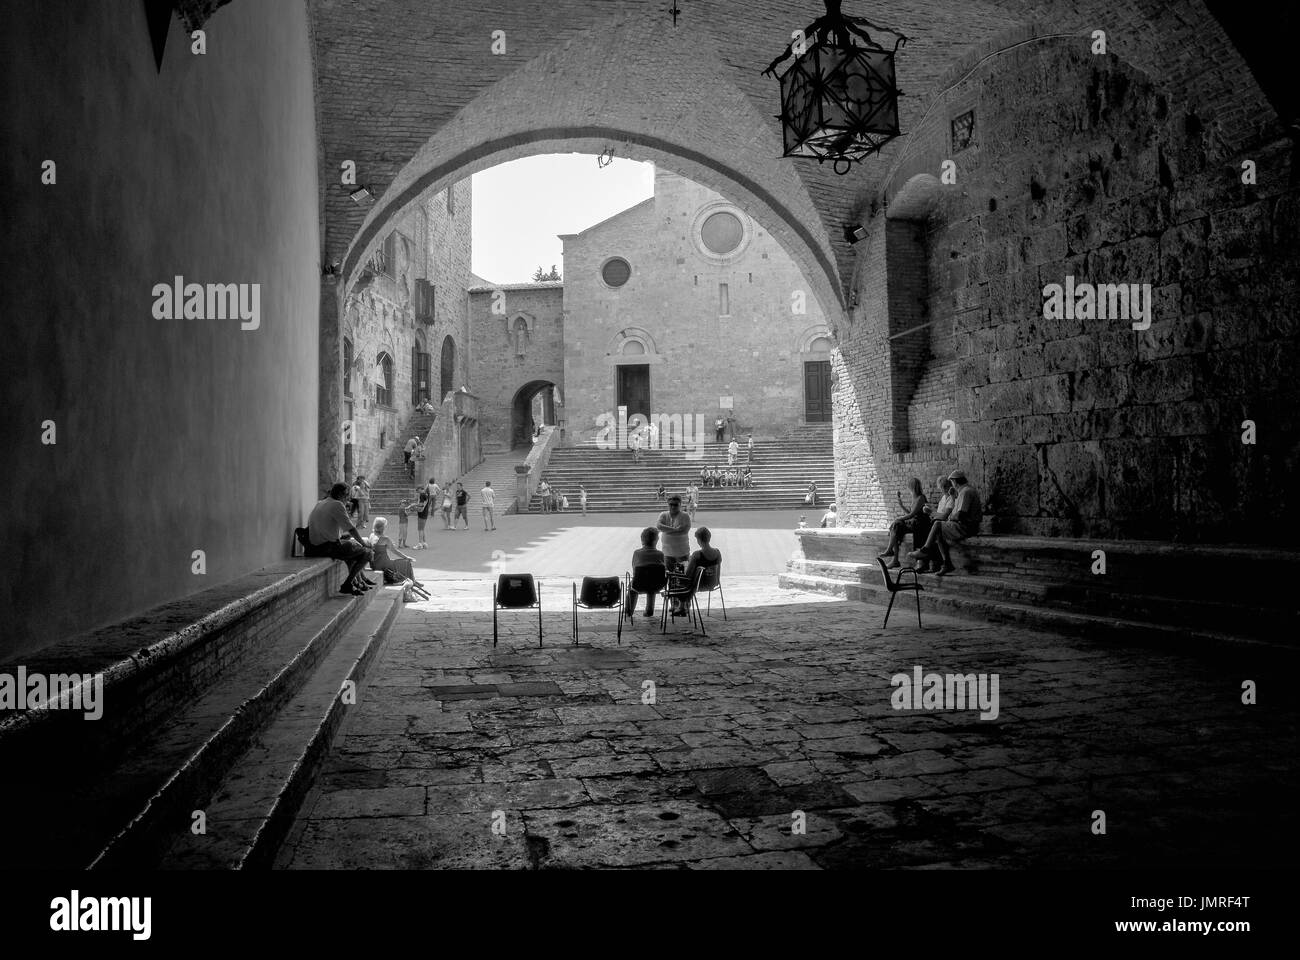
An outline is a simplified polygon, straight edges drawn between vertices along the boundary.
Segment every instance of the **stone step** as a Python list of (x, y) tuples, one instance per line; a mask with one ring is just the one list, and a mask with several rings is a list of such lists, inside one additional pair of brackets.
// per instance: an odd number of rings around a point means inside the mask
[(378, 588), (362, 598), (339, 596), (324, 603), (208, 689), (204, 695), (165, 728), (142, 742), (116, 771), (115, 777), (138, 782), (162, 781), (130, 821), (100, 851), (89, 866), (94, 869), (140, 868), (153, 865), (177, 836), (190, 832), (192, 812), (204, 809), (216, 785), (257, 734), (296, 695), (339, 639), (382, 589), (401, 594), (397, 588)]
[[(1061, 610), (1034, 604), (995, 602), (984, 599), (937, 593), (928, 589), (920, 592), (922, 611), (943, 613), (987, 621), (1009, 622), (1070, 635), (1081, 635), (1100, 642), (1139, 643), (1186, 651), (1220, 651), (1226, 646), (1289, 654), (1296, 652), (1293, 646), (1274, 640), (1260, 640), (1219, 632)], [(833, 578), (786, 572), (778, 577), (781, 588), (822, 592), (848, 599), (888, 605), (889, 595), (883, 584), (855, 583)], [(911, 595), (899, 594), (890, 618), (915, 616), (915, 601)], [(927, 578), (922, 574), (922, 586), (927, 586)]]
[(361, 703), (364, 680), (402, 606), (400, 589), (395, 587), (372, 592), (379, 594), (337, 641), (299, 691), (235, 761), (203, 807), (207, 820), (204, 835), (182, 830), (159, 860), (159, 869), (225, 870), (269, 868), (301, 805), (351, 705), (340, 694), (349, 680), (357, 694), (354, 703)]
[[(926, 590), (938, 595), (963, 596), (992, 602), (1046, 606), (1099, 616), (1209, 630), (1213, 632), (1265, 639), (1271, 634), (1300, 635), (1300, 620), (1281, 598), (1266, 618), (1259, 616), (1262, 604), (1234, 602), (1234, 598), (1204, 599), (1164, 596), (1066, 581), (956, 573), (943, 577), (921, 574), (920, 581)], [(789, 566), (790, 573), (884, 586), (879, 564), (861, 564), (832, 561), (791, 560)]]

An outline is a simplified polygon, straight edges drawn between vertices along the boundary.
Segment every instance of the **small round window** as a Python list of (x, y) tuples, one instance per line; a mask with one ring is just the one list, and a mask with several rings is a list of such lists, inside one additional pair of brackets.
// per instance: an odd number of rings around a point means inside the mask
[(743, 238), (743, 227), (738, 217), (729, 212), (721, 211), (708, 216), (701, 227), (701, 240), (708, 251), (717, 256), (725, 256), (736, 250), (740, 245)]
[(601, 269), (603, 281), (610, 287), (622, 287), (630, 277), (631, 269), (629, 263), (624, 259), (616, 257), (607, 261)]

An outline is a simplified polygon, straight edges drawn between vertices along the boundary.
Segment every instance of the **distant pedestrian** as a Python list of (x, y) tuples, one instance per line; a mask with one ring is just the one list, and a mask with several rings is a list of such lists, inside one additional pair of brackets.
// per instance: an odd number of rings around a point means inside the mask
[(450, 486), (442, 492), (442, 501), (441, 510), (444, 521), (445, 529), (452, 530), (452, 513), (453, 503), (452, 496), (453, 492)]
[(587, 516), (588, 495), (584, 485), (580, 484), (579, 488), (579, 492), (582, 515)]
[(661, 482), (658, 486), (655, 496), (656, 500), (666, 500), (666, 492), (665, 485)]
[(739, 451), (739, 444), (733, 437), (728, 446), (728, 460), (727, 458), (728, 467), (734, 465)]
[(754, 459), (754, 441), (752, 433), (748, 435), (747, 442), (747, 463), (752, 463)]
[(551, 488), (549, 484), (546, 480), (542, 480), (537, 488), (537, 492), (541, 499), (543, 513), (547, 513), (551, 511), (552, 501), (551, 503), (552, 493)]
[(724, 438), (725, 421), (721, 418), (715, 419), (715, 442), (722, 442)]
[(359, 475), (357, 479), (358, 499), (358, 508), (359, 526), (364, 527), (369, 523), (370, 518), (369, 509), (370, 511), (371, 490), (370, 486), (364, 475)]
[(648, 428), (648, 449), (659, 449), (659, 428), (657, 423), (651, 422)]
[(640, 429), (633, 433), (631, 438), (633, 457), (634, 462), (640, 462), (642, 439), (642, 435)]
[(412, 436), (407, 442), (404, 447), (404, 461), (408, 474), (408, 478), (413, 480), (415, 475), (413, 457), (418, 441), (416, 437)]
[(491, 480), (486, 480), (480, 494), (482, 502), (482, 511), (485, 531), (496, 530), (494, 514), (495, 500), (495, 491), (491, 488)]
[(400, 501), (398, 523), (399, 535), (398, 548), (404, 548), (408, 546), (407, 541), (409, 526), (409, 520), (410, 512), (414, 509), (415, 501), (412, 499), (404, 499)]
[(457, 520), (464, 519), (465, 523), (465, 529), (469, 529), (469, 525), (467, 513), (467, 506), (469, 498), (469, 494), (464, 490), (462, 483), (456, 482), (455, 505), (455, 515), (453, 519), (453, 528), (456, 529), (455, 524)]
[(416, 487), (417, 521), (417, 540), (416, 549), (423, 549), (427, 547), (426, 539), (426, 524), (429, 513), (433, 506), (427, 487)]
[(412, 480), (416, 477), (424, 475), (424, 468), (426, 457), (425, 446), (422, 439), (417, 438), (416, 447), (412, 456)]

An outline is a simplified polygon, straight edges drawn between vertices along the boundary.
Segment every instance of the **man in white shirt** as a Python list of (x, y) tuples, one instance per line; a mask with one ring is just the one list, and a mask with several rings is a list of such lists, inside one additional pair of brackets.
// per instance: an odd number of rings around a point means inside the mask
[(491, 481), (487, 480), (481, 491), (482, 507), (482, 511), (485, 531), (495, 530), (494, 505), (495, 507), (495, 492), (491, 486)]
[(328, 557), (348, 563), (348, 575), (338, 591), (345, 594), (360, 595), (374, 585), (361, 572), (373, 555), (349, 519), (343, 501), (349, 489), (345, 483), (335, 483), (328, 497), (318, 502), (311, 512), (307, 526), (308, 540), (305, 551), (307, 556)]

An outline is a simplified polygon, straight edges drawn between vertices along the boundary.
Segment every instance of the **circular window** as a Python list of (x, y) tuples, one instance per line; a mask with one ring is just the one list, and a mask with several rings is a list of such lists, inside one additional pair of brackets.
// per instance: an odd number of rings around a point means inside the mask
[(630, 279), (631, 268), (627, 261), (618, 257), (606, 261), (601, 270), (603, 280), (610, 287), (621, 287)]
[(641, 342), (637, 340), (628, 340), (624, 342), (621, 351), (622, 355), (644, 355), (646, 352), (645, 345)]
[(701, 239), (707, 250), (717, 256), (724, 256), (733, 252), (740, 246), (744, 233), (740, 219), (730, 212), (720, 211), (707, 216), (701, 228)]

